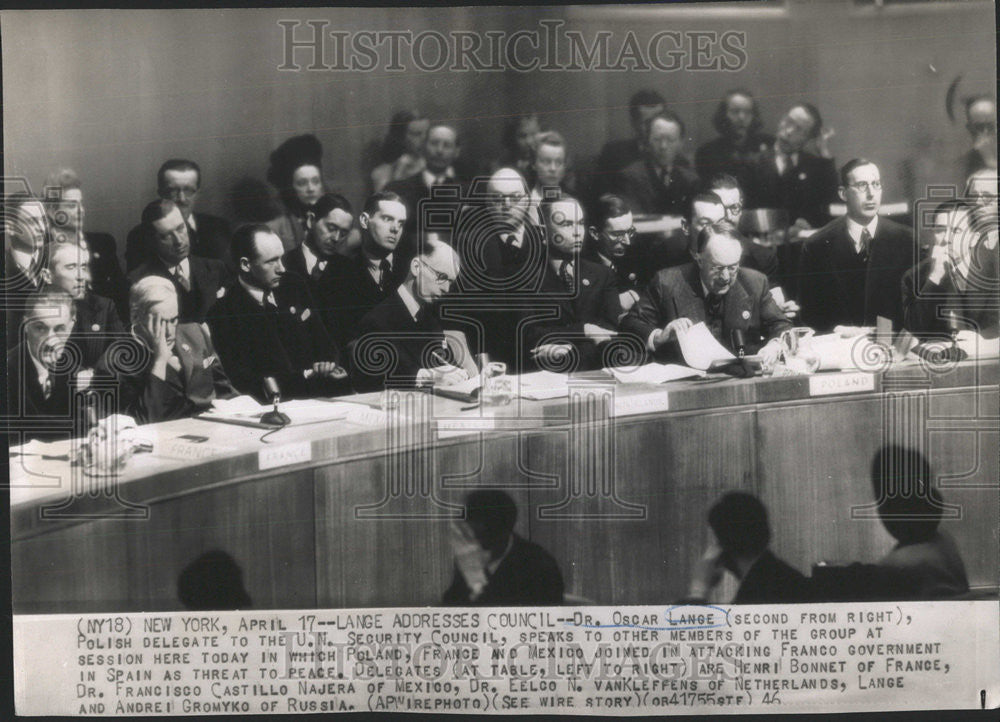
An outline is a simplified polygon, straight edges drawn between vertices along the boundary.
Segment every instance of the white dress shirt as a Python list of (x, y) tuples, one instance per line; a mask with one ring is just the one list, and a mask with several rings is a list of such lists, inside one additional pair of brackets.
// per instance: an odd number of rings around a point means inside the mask
[(863, 229), (867, 229), (872, 239), (874, 240), (878, 219), (877, 214), (867, 225), (863, 226), (850, 218), (847, 218), (847, 231), (854, 245), (855, 252), (860, 254), (862, 247), (861, 237)]

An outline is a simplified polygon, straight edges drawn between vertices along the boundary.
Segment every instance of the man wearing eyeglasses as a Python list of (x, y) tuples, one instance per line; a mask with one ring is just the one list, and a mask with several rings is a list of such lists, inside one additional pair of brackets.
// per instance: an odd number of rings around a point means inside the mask
[(338, 264), (348, 264), (341, 252), (351, 231), (353, 222), (353, 212), (350, 202), (340, 194), (328, 194), (321, 196), (314, 206), (315, 221), (307, 233), (302, 245), (287, 252), (283, 258), (283, 264), (286, 272), (296, 274), (305, 280), (328, 330), (340, 345), (347, 342), (337, 330), (337, 319), (334, 311), (336, 300), (335, 292), (336, 284), (335, 274)]
[[(410, 261), (406, 278), (388, 297), (365, 315), (358, 325), (358, 336), (351, 349), (355, 388), (359, 391), (373, 391), (384, 387), (387, 383), (397, 386), (424, 385), (448, 386), (469, 379), (468, 371), (454, 364), (435, 306), (455, 282), (460, 269), (459, 257), (448, 244), (434, 238), (425, 238), (420, 253)], [(375, 368), (372, 362), (376, 357), (370, 347), (372, 343), (392, 345), (396, 364), (387, 368)]]
[(916, 251), (911, 230), (878, 214), (882, 197), (882, 186), (879, 169), (872, 161), (857, 157), (841, 167), (839, 195), (847, 207), (846, 216), (833, 220), (810, 237), (803, 246), (799, 266), (799, 295), (803, 322), (820, 333), (830, 332), (837, 325), (860, 327), (875, 326), (878, 316), (891, 320), (894, 329), (902, 328), (903, 314), (900, 286), (902, 275), (916, 263)]
[(740, 267), (743, 250), (742, 238), (734, 226), (725, 220), (705, 226), (698, 234), (694, 254), (695, 262), (659, 271), (621, 324), (622, 331), (631, 333), (640, 338), (657, 361), (683, 363), (677, 338), (701, 321), (721, 344), (735, 353), (733, 330), (743, 331), (746, 352), (776, 359), (778, 347), (777, 338), (792, 325), (771, 296), (766, 276), (756, 271)]
[(605, 194), (600, 197), (594, 207), (594, 213), (589, 229), (590, 243), (585, 247), (584, 256), (587, 260), (604, 266), (613, 272), (617, 283), (621, 308), (623, 313), (628, 311), (638, 299), (641, 287), (634, 249), (632, 243), (636, 234), (631, 209), (624, 200), (612, 194)]

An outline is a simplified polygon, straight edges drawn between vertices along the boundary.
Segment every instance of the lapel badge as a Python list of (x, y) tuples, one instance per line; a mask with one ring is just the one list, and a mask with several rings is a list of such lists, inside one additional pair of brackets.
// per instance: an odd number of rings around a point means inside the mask
[(216, 295), (217, 298), (221, 298), (225, 296), (226, 291), (226, 287), (220, 287), (217, 292)]
[(589, 279), (585, 278), (583, 278), (582, 280), (581, 278), (581, 282), (584, 286), (588, 286), (591, 284), (590, 283)]
[(751, 315), (749, 310), (743, 310), (742, 313), (742, 318), (745, 320), (749, 320), (749, 319)]
[(294, 315), (295, 313), (296, 315), (296, 308), (293, 306), (291, 306), (290, 309), (290, 313)]
[(96, 258), (100, 258), (100, 253), (98, 252), (95, 252), (91, 253), (91, 256), (96, 259)]
[(96, 332), (100, 331), (100, 325), (96, 323), (91, 326), (91, 331)]
[(630, 273), (628, 276), (628, 280), (631, 281), (635, 281), (636, 279), (636, 274), (634, 273)]
[(306, 308), (302, 313), (300, 319), (301, 321), (305, 321), (310, 317), (311, 313), (310, 309)]
[(807, 177), (805, 172), (800, 172), (798, 176), (799, 180), (803, 180), (802, 181), (806, 180)]
[(181, 346), (182, 349), (187, 352), (190, 352), (191, 350), (189, 345), (185, 343), (182, 343)]

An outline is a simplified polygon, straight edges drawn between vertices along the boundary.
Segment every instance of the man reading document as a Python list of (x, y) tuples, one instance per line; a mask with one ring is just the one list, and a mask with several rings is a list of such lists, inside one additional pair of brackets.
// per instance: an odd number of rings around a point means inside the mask
[(735, 353), (733, 330), (743, 332), (747, 353), (758, 353), (764, 362), (776, 360), (779, 348), (778, 337), (792, 325), (771, 295), (766, 277), (761, 273), (739, 266), (744, 246), (736, 228), (725, 220), (705, 226), (698, 234), (695, 252), (695, 262), (659, 271), (622, 322), (622, 329), (640, 337), (658, 361), (682, 362), (678, 338), (696, 324), (703, 322), (714, 338), (725, 348)]

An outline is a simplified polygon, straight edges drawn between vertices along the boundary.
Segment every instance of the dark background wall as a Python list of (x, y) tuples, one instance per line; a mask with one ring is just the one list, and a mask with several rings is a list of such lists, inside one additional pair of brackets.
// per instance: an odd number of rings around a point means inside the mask
[[(839, 162), (863, 154), (881, 163), (887, 188), (885, 201), (914, 200), (925, 183), (954, 181), (948, 162), (964, 150), (965, 130), (947, 121), (944, 98), (948, 83), (962, 73), (961, 93), (990, 92), (996, 82), (994, 8), (991, 2), (937, 2), (882, 9), (856, 7), (850, 0), (792, 1), (755, 7), (674, 6), (478, 8), (120, 11), (11, 11), (2, 16), (5, 175), (24, 176), (37, 193), (46, 174), (60, 166), (74, 167), (84, 180), (89, 229), (111, 231), (121, 242), (145, 203), (155, 196), (155, 170), (167, 157), (190, 157), (203, 165), (202, 210), (233, 218), (232, 187), (243, 177), (263, 180), (269, 152), (291, 134), (313, 131), (324, 144), (326, 173), (334, 187), (360, 203), (368, 186), (361, 169), (361, 148), (382, 136), (393, 111), (410, 106), (460, 126), (467, 156), (487, 159), (497, 154), (504, 117), (534, 110), (547, 126), (564, 132), (581, 167), (608, 138), (628, 136), (627, 101), (631, 93), (646, 86), (659, 90), (688, 123), (688, 154), (714, 135), (709, 119), (722, 92), (739, 84), (755, 91), (770, 129), (790, 102), (811, 100), (837, 132), (830, 145)], [(747, 66), (738, 72), (420, 72), (409, 63), (406, 72), (281, 72), (283, 32), (278, 20), (330, 20), (329, 29), (505, 31), (540, 29), (539, 19), (559, 19), (591, 41), (601, 29), (612, 32), (611, 48), (619, 48), (630, 29), (643, 46), (657, 30), (745, 31)]]

